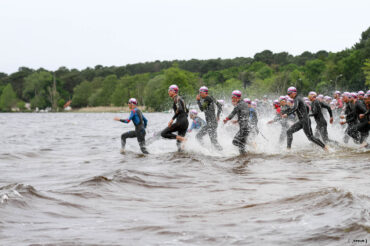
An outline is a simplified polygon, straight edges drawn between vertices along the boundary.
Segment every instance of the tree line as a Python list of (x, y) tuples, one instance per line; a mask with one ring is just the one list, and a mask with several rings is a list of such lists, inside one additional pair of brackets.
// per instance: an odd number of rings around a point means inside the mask
[(157, 111), (169, 109), (170, 104), (169, 100), (164, 100), (167, 96), (167, 89), (169, 85), (176, 84), (180, 87), (182, 95), (193, 99), (199, 87), (203, 85), (208, 86), (214, 95), (221, 97), (237, 88), (251, 96), (259, 96), (263, 94), (285, 94), (286, 87), (293, 85), (301, 92), (305, 94), (312, 90), (327, 93), (337, 89), (351, 91), (364, 90), (370, 87), (370, 27), (361, 34), (360, 41), (352, 47), (336, 53), (324, 51), (313, 53), (307, 51), (295, 57), (286, 52), (274, 53), (268, 50), (255, 54), (253, 58), (238, 57), (233, 59), (226, 59), (157, 61), (119, 66), (106, 67), (99, 65), (80, 70), (61, 67), (55, 71), (51, 71), (41, 68), (36, 70), (21, 66), (17, 72), (10, 74), (0, 73), (0, 111), (10, 111), (12, 107), (25, 108), (25, 102), (30, 102), (33, 109), (37, 107), (41, 109), (51, 107), (55, 110), (62, 108), (66, 101), (72, 100), (71, 106), (76, 108), (90, 106), (120, 106), (125, 105), (130, 97), (136, 97), (140, 104)]

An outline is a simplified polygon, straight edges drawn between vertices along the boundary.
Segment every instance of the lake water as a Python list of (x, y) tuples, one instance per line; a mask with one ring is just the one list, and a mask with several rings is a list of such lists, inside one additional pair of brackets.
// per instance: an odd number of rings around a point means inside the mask
[[(286, 143), (280, 145), (278, 141), (280, 125), (266, 126), (267, 119), (260, 119), (260, 129), (269, 141), (257, 136), (255, 148), (248, 145), (248, 156), (239, 156), (238, 151), (230, 142), (238, 128), (220, 125), (218, 131), (220, 144), (225, 148), (221, 153), (212, 149), (207, 135), (203, 146), (195, 140), (195, 133), (189, 134), (184, 153), (177, 153), (175, 141), (161, 139), (148, 146), (149, 155), (142, 155), (136, 139), (128, 139), (126, 154), (120, 154), (120, 134), (133, 129), (133, 125), (112, 121), (116, 115), (122, 118), (128, 114), (96, 113), (47, 113), (43, 114), (13, 113), (0, 115), (0, 245), (235, 245), (366, 245), (361, 240), (366, 240), (370, 245), (370, 151), (361, 149), (352, 142), (348, 145), (332, 146), (328, 154), (310, 143), (302, 132), (295, 134), (291, 151), (286, 151)], [(149, 120), (148, 137), (164, 128), (172, 114), (154, 113), (146, 115)], [(329, 126), (329, 136), (342, 143), (342, 131), (340, 127)]]

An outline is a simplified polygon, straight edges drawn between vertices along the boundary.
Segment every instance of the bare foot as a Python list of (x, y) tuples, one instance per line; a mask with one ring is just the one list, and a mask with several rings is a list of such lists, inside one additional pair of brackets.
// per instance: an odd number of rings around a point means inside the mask
[(186, 140), (187, 139), (181, 136), (176, 136), (176, 139), (180, 141), (181, 142), (185, 142)]
[(326, 145), (323, 149), (325, 150), (323, 151), (329, 152), (329, 150), (327, 146)]
[(365, 143), (361, 144), (361, 147), (364, 148), (368, 147), (368, 143), (367, 142), (363, 142)]

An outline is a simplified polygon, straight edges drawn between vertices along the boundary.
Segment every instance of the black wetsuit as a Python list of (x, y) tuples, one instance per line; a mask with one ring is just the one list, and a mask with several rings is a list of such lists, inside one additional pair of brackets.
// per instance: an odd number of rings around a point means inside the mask
[(316, 99), (312, 102), (311, 107), (311, 109), (312, 113), (308, 116), (312, 116), (315, 118), (316, 124), (315, 137), (319, 138), (319, 135), (321, 135), (323, 142), (326, 143), (329, 141), (327, 128), (327, 123), (322, 113), (322, 108), (326, 108), (328, 111), (331, 119), (333, 116), (333, 114), (331, 109), (329, 105)]
[(346, 116), (345, 119), (346, 119), (347, 127), (345, 131), (344, 142), (344, 143), (348, 143), (349, 139), (349, 137), (352, 137), (356, 143), (357, 140), (358, 142), (359, 136), (358, 132), (354, 130), (354, 125), (358, 124), (357, 123), (357, 119), (355, 114), (354, 105), (352, 102), (348, 102), (345, 106), (344, 112)]
[[(161, 132), (161, 136), (164, 138), (172, 139), (176, 139), (176, 135), (172, 133), (174, 132), (178, 132), (178, 135), (184, 137), (187, 131), (189, 123), (187, 117), (188, 112), (184, 101), (180, 96), (176, 95), (174, 98), (173, 109), (175, 113), (175, 114), (172, 119), (173, 120), (177, 120), (170, 126), (172, 127), (167, 127)], [(181, 143), (178, 139), (177, 144), (179, 152), (181, 149)]]
[(366, 114), (367, 110), (366, 104), (365, 104), (363, 100), (358, 100), (355, 102), (354, 109), (354, 114), (358, 121), (353, 127), (353, 131), (355, 131), (354, 135), (358, 137), (357, 141), (361, 144), (365, 141), (369, 134), (369, 126), (367, 117), (365, 117), (361, 119), (359, 117), (360, 114)]
[(143, 153), (148, 154), (148, 152), (145, 146), (145, 138), (146, 132), (145, 130), (147, 122), (140, 109), (136, 108), (131, 111), (131, 114), (130, 119), (123, 120), (123, 119), (120, 120), (121, 122), (128, 123), (132, 120), (135, 126), (135, 130), (133, 131), (129, 131), (121, 135), (121, 148), (124, 149), (126, 144), (126, 139), (129, 138), (134, 138), (136, 137), (139, 143), (140, 148)]
[(249, 132), (249, 121), (250, 111), (248, 105), (242, 100), (241, 99), (227, 118), (228, 120), (232, 119), (236, 114), (237, 116), (240, 129), (239, 130), (235, 136), (232, 143), (239, 148), (239, 152), (242, 154), (245, 153), (245, 147), (247, 139)]
[[(208, 133), (212, 143), (218, 150), (222, 150), (222, 148), (218, 142), (217, 139), (217, 130), (218, 124), (217, 119), (220, 115), (222, 111), (222, 105), (218, 102), (212, 97), (208, 96), (203, 99), (203, 104), (199, 99), (197, 102), (200, 110), (205, 113), (206, 125), (197, 133), (196, 137), (202, 144), (202, 140), (204, 136)], [(217, 117), (216, 119), (215, 108), (215, 104), (217, 107)]]
[(313, 136), (312, 130), (311, 127), (311, 123), (308, 114), (308, 106), (304, 103), (303, 99), (298, 96), (296, 96), (294, 100), (294, 104), (293, 108), (289, 109), (287, 113), (285, 114), (291, 114), (296, 113), (298, 117), (298, 122), (297, 122), (290, 127), (287, 132), (287, 147), (290, 148), (293, 140), (293, 133), (297, 132), (303, 128), (304, 132), (309, 140), (323, 148), (325, 147), (325, 144), (319, 139)]

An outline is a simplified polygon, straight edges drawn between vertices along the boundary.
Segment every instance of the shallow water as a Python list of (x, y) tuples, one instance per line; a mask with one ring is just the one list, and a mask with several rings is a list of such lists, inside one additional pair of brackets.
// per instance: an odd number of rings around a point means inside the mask
[[(56, 114), (0, 114), (0, 245), (21, 245), (40, 244), (63, 245), (302, 245), (343, 245), (360, 244), (352, 240), (366, 240), (370, 244), (370, 152), (359, 148), (355, 144), (331, 146), (329, 154), (310, 144), (301, 131), (294, 135), (292, 150), (287, 152), (284, 145), (277, 144), (280, 131), (279, 125), (268, 126), (264, 124), (268, 119), (260, 119), (260, 128), (269, 141), (257, 136), (255, 148), (248, 146), (249, 155), (240, 157), (231, 142), (237, 128), (220, 125), (218, 131), (220, 143), (225, 149), (220, 153), (213, 150), (206, 135), (203, 147), (196, 141), (193, 133), (189, 134), (184, 153), (177, 153), (175, 142), (161, 139), (148, 146), (150, 155), (141, 155), (136, 139), (128, 139), (126, 154), (120, 154), (120, 135), (124, 132), (133, 129), (133, 125), (113, 121), (113, 117), (122, 115), (109, 113), (93, 114), (60, 113)], [(165, 127), (170, 118), (171, 114), (145, 114), (149, 120), (148, 137)], [(339, 142), (342, 137), (342, 129), (329, 126), (329, 136)]]

